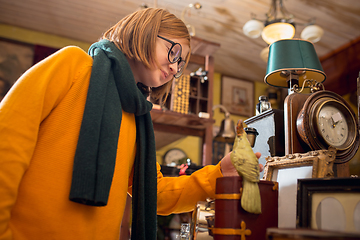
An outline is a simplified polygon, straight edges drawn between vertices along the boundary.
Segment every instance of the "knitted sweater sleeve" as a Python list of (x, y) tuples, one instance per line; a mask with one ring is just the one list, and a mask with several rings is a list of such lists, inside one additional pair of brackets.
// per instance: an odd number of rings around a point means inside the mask
[[(12, 239), (12, 234), (9, 226), (9, 222), (11, 215), (11, 210), (15, 203), (17, 198), (17, 191), (19, 187), (23, 176), (30, 164), (39, 135), (39, 131), (41, 124), (66, 94), (71, 87), (77, 73), (75, 67), (79, 67), (81, 63), (81, 56), (83, 60), (86, 53), (77, 47), (68, 47), (61, 50), (35, 65), (23, 74), (17, 81), (0, 104), (0, 197), (0, 239)], [(79, 51), (83, 52), (83, 56)]]
[(159, 215), (167, 215), (173, 213), (179, 213), (192, 211), (198, 201), (204, 201), (207, 197), (213, 198), (215, 197), (216, 179), (223, 176), (221, 175), (220, 164), (206, 166), (188, 176), (172, 177), (163, 177), (160, 171), (160, 165), (157, 164), (158, 175), (157, 196), (157, 211)]

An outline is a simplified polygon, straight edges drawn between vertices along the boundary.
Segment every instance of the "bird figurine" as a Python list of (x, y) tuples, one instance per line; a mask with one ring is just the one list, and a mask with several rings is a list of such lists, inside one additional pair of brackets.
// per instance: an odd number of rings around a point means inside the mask
[(241, 198), (241, 205), (244, 210), (251, 213), (260, 214), (261, 212), (261, 199), (260, 192), (258, 184), (259, 181), (260, 171), (258, 159), (254, 153), (250, 144), (248, 140), (247, 135), (243, 127), (243, 121), (240, 119), (237, 124), (236, 129), (236, 137), (234, 142), (233, 149), (230, 156), (232, 163), (238, 173), (242, 178), (242, 188), (240, 188)]

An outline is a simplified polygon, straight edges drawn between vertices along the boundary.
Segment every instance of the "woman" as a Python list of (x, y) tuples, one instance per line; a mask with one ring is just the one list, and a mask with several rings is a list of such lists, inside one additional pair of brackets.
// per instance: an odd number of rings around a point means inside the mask
[(128, 15), (104, 34), (103, 39), (90, 47), (89, 54), (74, 46), (65, 47), (32, 67), (18, 80), (1, 103), (0, 108), (0, 239), (118, 239), (128, 192), (132, 194), (133, 206), (132, 239), (156, 239), (156, 214), (167, 214), (191, 211), (197, 201), (214, 196), (216, 178), (226, 175), (237, 175), (227, 155), (218, 166), (207, 166), (191, 175), (177, 178), (164, 178), (156, 161), (154, 136), (150, 114), (152, 104), (145, 99), (152, 87), (151, 97), (161, 98), (167, 94), (172, 79), (181, 75), (190, 57), (190, 36), (183, 22), (165, 10), (148, 8)]

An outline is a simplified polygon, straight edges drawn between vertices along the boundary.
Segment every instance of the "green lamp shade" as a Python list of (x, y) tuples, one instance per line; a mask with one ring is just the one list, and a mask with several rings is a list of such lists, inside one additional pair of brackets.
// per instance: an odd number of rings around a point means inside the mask
[(284, 71), (287, 72), (298, 73), (302, 72), (304, 74), (299, 74), (299, 80), (298, 85), (301, 86), (306, 79), (311, 79), (321, 83), (321, 82), (325, 81), (326, 77), (314, 47), (310, 41), (298, 39), (287, 39), (285, 40), (280, 40), (275, 42), (270, 45), (266, 75), (264, 81), (268, 84), (277, 87), (289, 88), (288, 77), (284, 75)]

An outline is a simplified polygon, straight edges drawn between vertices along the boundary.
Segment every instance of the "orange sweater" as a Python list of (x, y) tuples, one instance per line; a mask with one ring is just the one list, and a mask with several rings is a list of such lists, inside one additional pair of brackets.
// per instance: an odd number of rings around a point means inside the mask
[[(66, 47), (29, 69), (16, 83), (0, 104), (0, 240), (47, 239), (119, 239), (120, 226), (125, 206), (127, 193), (131, 193), (132, 171), (136, 148), (136, 131), (134, 114), (123, 112), (115, 170), (107, 207), (87, 206), (69, 201), (73, 162), (86, 99), (92, 64), (92, 58), (78, 47)], [(192, 210), (197, 201), (203, 200), (207, 197), (214, 197), (215, 183), (217, 177), (221, 177), (220, 166), (208, 166), (191, 175), (174, 178), (163, 177), (158, 164), (158, 214), (167, 214)]]

